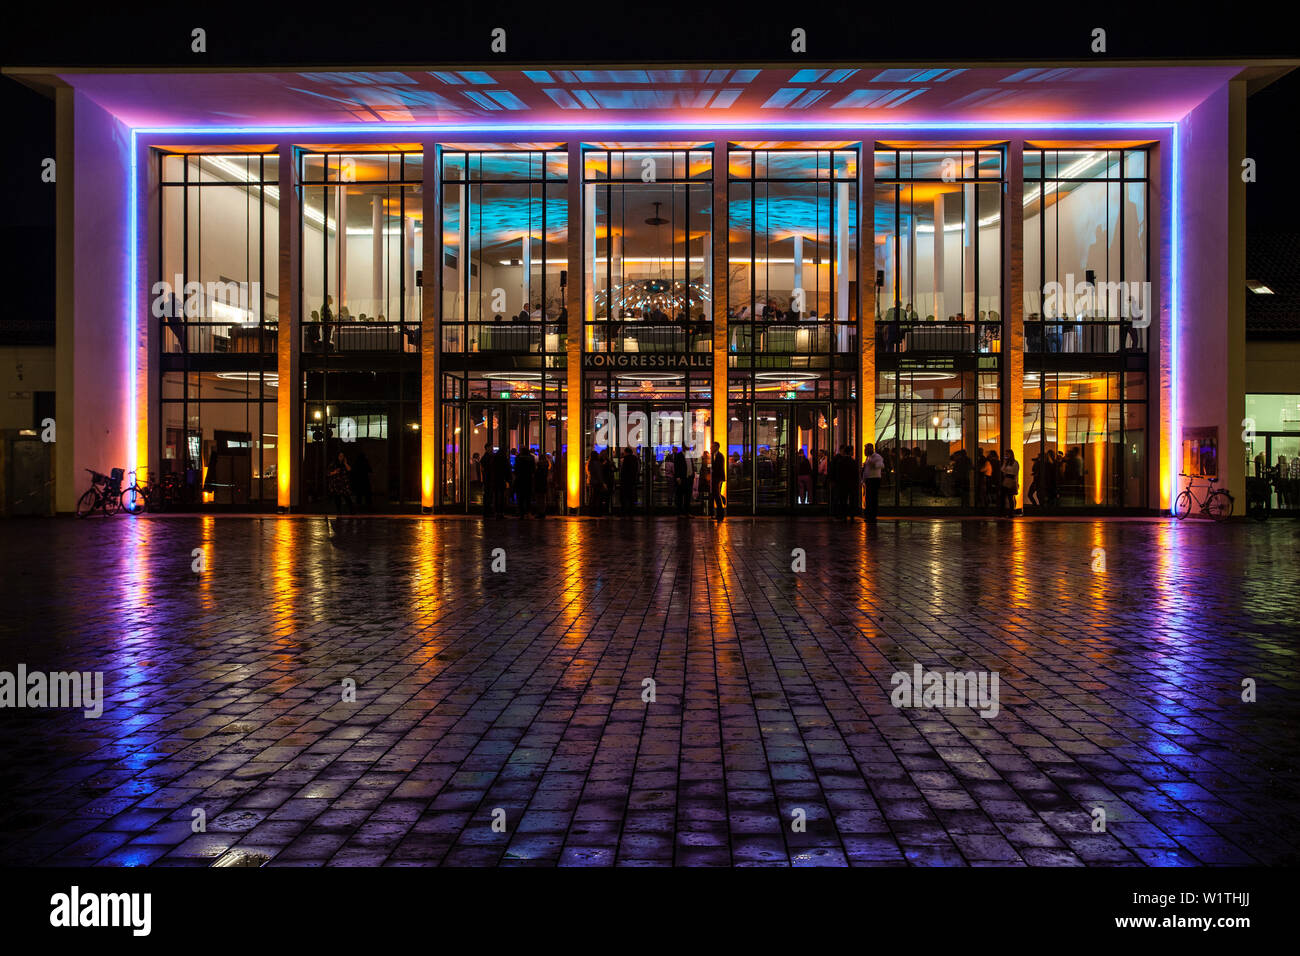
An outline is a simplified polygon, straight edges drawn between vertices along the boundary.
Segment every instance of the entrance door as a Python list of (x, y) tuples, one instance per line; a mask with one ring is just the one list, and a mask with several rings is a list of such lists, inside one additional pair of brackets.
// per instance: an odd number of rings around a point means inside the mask
[[(620, 402), (589, 409), (589, 445), (584, 455), (584, 468), (593, 450), (611, 456), (615, 479), (604, 507), (606, 513), (621, 513), (624, 509), (624, 448), (631, 447), (640, 466), (631, 513), (671, 513), (675, 508), (675, 468), (672, 461), (675, 448), (681, 448), (686, 458), (688, 486), (693, 486), (693, 480), (700, 467), (705, 435), (695, 424), (696, 413), (707, 415), (707, 409), (691, 409), (679, 403)], [(589, 492), (584, 498), (592, 512), (601, 513), (601, 505), (590, 500)]]
[(829, 467), (837, 448), (837, 430), (828, 404), (823, 402), (786, 402), (757, 405), (752, 470), (758, 509), (826, 513), (830, 508)]

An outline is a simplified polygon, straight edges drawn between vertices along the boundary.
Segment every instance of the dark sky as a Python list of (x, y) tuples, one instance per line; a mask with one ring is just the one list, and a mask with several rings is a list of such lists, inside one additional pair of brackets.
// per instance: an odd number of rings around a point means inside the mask
[[(810, 56), (832, 60), (1010, 59), (1085, 58), (1093, 25), (1107, 29), (1109, 58), (1174, 58), (1249, 54), (1300, 58), (1300, 46), (1289, 23), (1268, 24), (1265, 12), (1208, 23), (1199, 15), (1160, 20), (1129, 10), (1122, 18), (1076, 12), (1017, 17), (1015, 27), (999, 17), (929, 17), (920, 29), (879, 28), (881, 21), (862, 5), (847, 13), (810, 6), (785, 15), (789, 22), (754, 16), (754, 6), (737, 7), (742, 13), (699, 3), (672, 11), (663, 2), (645, 7), (603, 3), (585, 20), (576, 5), (529, 4), (521, 14), (495, 2), (485, 14), (475, 5), (438, 5), (399, 15), (330, 19), (330, 7), (265, 8), (250, 16), (206, 17), (207, 10), (155, 13), (115, 13), (73, 21), (69, 12), (34, 5), (7, 15), (0, 56), (4, 65), (43, 64), (98, 66), (194, 65), (188, 46), (191, 27), (202, 26), (208, 31), (208, 66), (330, 62), (366, 65), (479, 61), (484, 38), (494, 25), (508, 29), (513, 62), (563, 61), (597, 63), (621, 60), (695, 62), (787, 60), (792, 26), (808, 30)], [(7, 78), (0, 78), (0, 101), (11, 130), (3, 154), (6, 313), (52, 316), (54, 187), (40, 182), (41, 161), (54, 153), (53, 103)], [(1292, 160), (1297, 154), (1296, 108), (1300, 103), (1300, 75), (1297, 71), (1249, 100), (1248, 154), (1257, 161), (1258, 181), (1248, 187), (1249, 231), (1298, 231)]]

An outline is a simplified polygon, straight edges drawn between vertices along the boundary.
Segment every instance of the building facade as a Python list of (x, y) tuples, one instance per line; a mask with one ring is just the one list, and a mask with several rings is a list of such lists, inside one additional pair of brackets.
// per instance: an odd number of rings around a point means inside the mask
[(58, 509), (73, 509), (83, 468), (127, 467), (180, 485), (195, 510), (324, 510), (338, 456), (364, 464), (375, 509), (456, 513), (483, 507), (485, 451), (530, 447), (550, 461), (546, 500), (552, 513), (596, 513), (615, 506), (588, 481), (594, 456), (611, 455), (617, 482), (634, 473), (636, 511), (673, 511), (673, 451), (682, 449), (693, 477), (716, 441), (728, 459), (727, 499), (731, 513), (827, 513), (827, 463), (839, 449), (874, 443), (887, 460), (881, 505), (900, 512), (943, 513), (986, 509), (997, 484), (983, 473), (990, 453), (1021, 462), (1020, 503), (1029, 511), (1153, 513), (1168, 509), (1185, 473), (1214, 470), (1231, 489), (1244, 485), (1245, 348), (1244, 279), (1244, 120), (1247, 93), (1289, 67), (1219, 63), (1118, 69), (964, 66), (906, 69), (835, 64), (817, 68), (440, 70), (367, 73), (151, 75), (46, 71), (59, 112)]

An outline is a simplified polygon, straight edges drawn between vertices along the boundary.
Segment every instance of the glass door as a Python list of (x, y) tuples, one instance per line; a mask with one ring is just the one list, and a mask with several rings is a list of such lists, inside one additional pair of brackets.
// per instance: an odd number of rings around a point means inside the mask
[(774, 510), (787, 508), (791, 505), (793, 491), (790, 480), (790, 460), (793, 454), (792, 442), (793, 406), (785, 404), (761, 404), (756, 407), (754, 454), (752, 474), (758, 510)]

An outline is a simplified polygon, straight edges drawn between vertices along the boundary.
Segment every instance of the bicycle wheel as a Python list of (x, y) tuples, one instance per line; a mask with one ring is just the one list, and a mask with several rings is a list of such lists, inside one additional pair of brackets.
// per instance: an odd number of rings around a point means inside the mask
[(1229, 493), (1218, 489), (1210, 495), (1206, 505), (1208, 513), (1215, 521), (1223, 521), (1232, 514), (1233, 506), (1233, 501)]
[(1175, 500), (1174, 513), (1175, 517), (1179, 520), (1185, 519), (1190, 513), (1192, 502), (1190, 493), (1187, 491), (1182, 491)]
[(148, 503), (148, 493), (139, 487), (129, 487), (120, 492), (120, 507), (127, 513), (134, 516), (142, 513), (146, 510)]
[(77, 516), (82, 518), (86, 517), (92, 513), (98, 505), (99, 495), (93, 488), (86, 491), (80, 498), (77, 505), (76, 512)]

